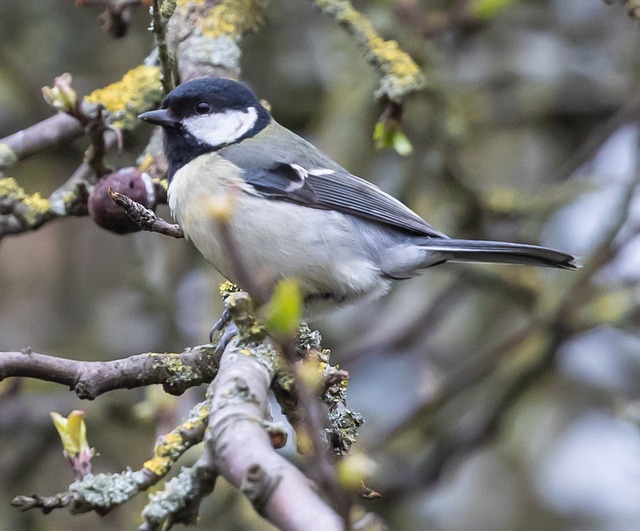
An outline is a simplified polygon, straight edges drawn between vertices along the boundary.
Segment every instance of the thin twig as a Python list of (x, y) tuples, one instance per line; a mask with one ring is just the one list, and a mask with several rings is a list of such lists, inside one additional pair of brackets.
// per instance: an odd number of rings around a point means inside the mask
[[(174, 87), (172, 60), (171, 55), (168, 48), (166, 36), (166, 26), (169, 19), (162, 16), (164, 12), (161, 8), (161, 0), (153, 0), (152, 9), (152, 16), (153, 32), (156, 40), (156, 44), (158, 51), (158, 58), (162, 72), (161, 80), (164, 94), (168, 94)], [(173, 7), (175, 10), (175, 2), (173, 2)], [(172, 10), (169, 15), (173, 14)]]
[(155, 232), (176, 238), (183, 238), (184, 234), (179, 225), (170, 223), (163, 219), (158, 217), (152, 210), (147, 208), (125, 195), (115, 191), (109, 187), (108, 193), (112, 200), (119, 206), (124, 209), (126, 213), (132, 221), (139, 225), (141, 229), (146, 231)]

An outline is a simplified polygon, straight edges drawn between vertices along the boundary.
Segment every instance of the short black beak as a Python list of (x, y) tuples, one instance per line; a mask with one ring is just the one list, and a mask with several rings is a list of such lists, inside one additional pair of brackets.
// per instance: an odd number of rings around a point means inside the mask
[(138, 116), (140, 119), (149, 123), (157, 125), (168, 128), (174, 128), (179, 122), (175, 118), (171, 116), (170, 112), (166, 109), (160, 109), (156, 110), (150, 111), (143, 113)]

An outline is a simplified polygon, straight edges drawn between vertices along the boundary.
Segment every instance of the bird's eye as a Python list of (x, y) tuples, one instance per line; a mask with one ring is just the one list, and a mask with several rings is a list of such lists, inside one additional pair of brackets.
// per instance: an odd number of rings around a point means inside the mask
[(211, 110), (211, 106), (208, 102), (204, 101), (199, 101), (195, 106), (195, 110), (197, 114), (206, 114), (210, 112)]

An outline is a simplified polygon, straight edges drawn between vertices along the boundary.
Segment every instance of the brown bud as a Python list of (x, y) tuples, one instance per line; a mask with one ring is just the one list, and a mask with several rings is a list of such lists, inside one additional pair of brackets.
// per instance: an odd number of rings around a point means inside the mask
[(115, 204), (108, 194), (109, 188), (126, 196), (148, 208), (155, 206), (155, 194), (153, 184), (149, 176), (134, 167), (126, 167), (106, 176), (98, 182), (89, 195), (88, 204), (89, 214), (97, 224), (106, 229), (119, 234), (124, 234), (139, 231), (140, 227), (132, 221), (121, 207)]

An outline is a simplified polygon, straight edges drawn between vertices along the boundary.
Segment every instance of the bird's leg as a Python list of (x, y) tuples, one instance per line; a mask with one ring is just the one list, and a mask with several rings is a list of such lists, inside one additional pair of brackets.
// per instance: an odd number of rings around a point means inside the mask
[(222, 354), (230, 342), (238, 335), (239, 331), (238, 327), (233, 320), (229, 319), (219, 339), (214, 351), (214, 355), (218, 356)]
[(231, 315), (228, 309), (225, 309), (222, 314), (220, 318), (213, 326), (209, 334), (209, 342), (212, 343), (214, 335), (218, 332), (222, 330), (231, 320)]
[(224, 351), (230, 342), (238, 333), (238, 328), (236, 324), (232, 319), (231, 314), (228, 309), (225, 309), (220, 318), (214, 325), (211, 330), (209, 336), (209, 341), (213, 344), (214, 337), (218, 332), (222, 332), (215, 348), (215, 355), (221, 355)]

